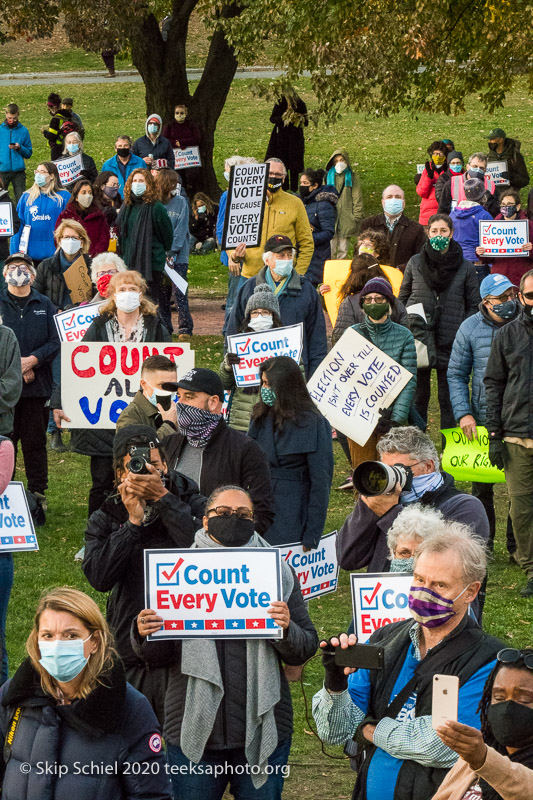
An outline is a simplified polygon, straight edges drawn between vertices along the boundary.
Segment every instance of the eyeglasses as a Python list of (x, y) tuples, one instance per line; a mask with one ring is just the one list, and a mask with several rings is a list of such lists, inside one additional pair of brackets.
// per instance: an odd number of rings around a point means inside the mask
[(235, 514), (239, 519), (248, 520), (253, 520), (255, 514), (251, 510), (245, 507), (240, 507), (236, 509), (226, 506), (219, 506), (210, 509), (205, 513), (209, 514), (213, 512), (218, 516), (225, 517), (229, 517)]
[(384, 296), (380, 295), (366, 295), (363, 299), (363, 304), (368, 304), (375, 303), (379, 304), (385, 301), (386, 299)]
[(526, 299), (529, 300), (533, 300), (533, 292), (522, 292), (522, 296)]
[(506, 301), (516, 299), (516, 293), (514, 290), (510, 290), (498, 296), (491, 296), (484, 298), (495, 304), (502, 303)]
[(112, 275), (117, 274), (117, 270), (115, 269), (109, 269), (111, 270), (106, 270), (97, 272), (96, 275), (97, 279), (107, 275)]
[(250, 313), (250, 317), (253, 318), (262, 317), (266, 317), (271, 316), (272, 312), (267, 310), (255, 310)]
[(504, 664), (513, 664), (521, 660), (522, 660), (527, 669), (533, 670), (533, 652), (524, 653), (524, 651), (512, 648), (505, 648), (498, 652), (497, 657), (497, 662)]

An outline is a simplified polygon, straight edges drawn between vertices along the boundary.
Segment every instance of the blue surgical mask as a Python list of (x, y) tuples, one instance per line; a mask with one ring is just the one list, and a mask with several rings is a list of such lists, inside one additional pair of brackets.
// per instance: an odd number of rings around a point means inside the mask
[(228, 171), (224, 171), (224, 177), (227, 182), (229, 182), (230, 178), (230, 172)]
[(387, 214), (394, 216), (400, 214), (403, 210), (404, 201), (400, 198), (388, 198), (384, 200), (384, 209)]
[(261, 395), (261, 398), (265, 404), (271, 407), (275, 404), (276, 400), (276, 394), (274, 390), (270, 387), (262, 386), (260, 391)]
[(36, 186), (42, 187), (46, 185), (47, 181), (47, 176), (41, 173), (35, 173), (35, 178), (34, 178)]
[(132, 184), (132, 191), (136, 196), (140, 196), (144, 194), (146, 190), (146, 183), (142, 182), (135, 182), (133, 183)]
[(479, 179), (483, 180), (485, 175), (485, 170), (481, 168), (476, 168), (470, 167), (468, 171), (468, 176), (471, 178)]
[(159, 128), (160, 127), (156, 124), (149, 124), (148, 127), (148, 131), (150, 134), (154, 134), (158, 132)]
[(461, 173), (463, 167), (462, 164), (453, 164), (449, 165), (449, 167), (450, 172), (457, 174)]
[(207, 209), (205, 205), (203, 205), (198, 207), (197, 208), (197, 212), (200, 214), (205, 214)]
[(41, 656), (39, 662), (44, 669), (54, 678), (60, 682), (65, 683), (70, 681), (77, 677), (86, 665), (89, 659), (84, 656), (84, 644), (92, 637), (90, 636), (85, 640), (80, 639), (65, 641), (61, 640), (51, 641), (38, 641), (39, 648)]
[(288, 277), (291, 273), (293, 268), (293, 258), (288, 260), (277, 260), (274, 268), (273, 268), (275, 272), (279, 277), (284, 278)]
[(443, 478), (440, 472), (433, 472), (413, 477), (412, 486), (411, 490), (402, 492), (400, 496), (400, 504), (405, 505), (418, 500), (428, 491), (432, 491), (439, 487), (443, 482)]
[(75, 154), (79, 151), (80, 147), (79, 143), (70, 143), (66, 145), (67, 151), (71, 154)]
[(403, 572), (408, 573), (412, 573), (414, 566), (414, 556), (405, 559), (397, 558), (393, 558), (392, 557), (389, 572), (399, 573)]

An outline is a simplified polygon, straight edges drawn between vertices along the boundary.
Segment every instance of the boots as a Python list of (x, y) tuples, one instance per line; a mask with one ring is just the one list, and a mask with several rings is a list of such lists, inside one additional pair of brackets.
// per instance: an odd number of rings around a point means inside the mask
[(65, 452), (66, 448), (62, 441), (62, 437), (61, 430), (57, 429), (51, 433), (50, 449), (59, 452)]

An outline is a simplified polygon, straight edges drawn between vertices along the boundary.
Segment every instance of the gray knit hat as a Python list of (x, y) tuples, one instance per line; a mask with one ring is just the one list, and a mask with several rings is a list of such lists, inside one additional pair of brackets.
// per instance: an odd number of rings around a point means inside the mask
[(273, 313), (280, 317), (280, 311), (278, 298), (275, 295), (271, 287), (266, 284), (260, 284), (255, 287), (253, 295), (249, 299), (245, 308), (245, 317), (249, 317), (253, 310), (262, 309), (270, 310)]

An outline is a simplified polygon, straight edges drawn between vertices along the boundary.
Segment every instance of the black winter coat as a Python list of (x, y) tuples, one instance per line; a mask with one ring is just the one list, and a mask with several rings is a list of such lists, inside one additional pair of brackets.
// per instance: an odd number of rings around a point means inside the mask
[(331, 258), (331, 247), (330, 243), (335, 233), (336, 217), (336, 207), (338, 200), (338, 193), (334, 186), (327, 185), (319, 187), (302, 200), (304, 204), (312, 230), (313, 240), (315, 249), (310, 263), (305, 275), (315, 286), (323, 281), (324, 262)]
[[(304, 169), (304, 155), (305, 143), (303, 127), (298, 127), (292, 124), (284, 125), (283, 114), (287, 111), (288, 105), (287, 101), (284, 96), (274, 107), (269, 121), (275, 126), (271, 134), (265, 157), (265, 160), (274, 157), (282, 160), (287, 170), (301, 173)], [(306, 103), (298, 98), (295, 108), (296, 113), (306, 115), (304, 125), (308, 126), (307, 111)]]
[(403, 271), (410, 258), (419, 253), (426, 240), (424, 229), (419, 223), (402, 214), (391, 233), (385, 221), (385, 214), (383, 213), (362, 220), (360, 227), (361, 232), (370, 229), (383, 233), (389, 241), (390, 251), (390, 257), (387, 261), (387, 264)]
[[(61, 259), (59, 248), (54, 255), (41, 261), (38, 266), (35, 280), (33, 284), (33, 288), (50, 299), (57, 309), (65, 310), (75, 306), (70, 302), (64, 303), (65, 294), (69, 294), (61, 266)], [(89, 272), (92, 259), (88, 254), (84, 254), (83, 256)]]
[[(126, 682), (123, 666), (118, 662), (105, 679), (105, 685), (98, 685), (86, 699), (79, 699), (68, 705), (57, 705), (55, 699), (41, 689), (39, 676), (27, 658), (12, 678), (3, 685), (1, 692), (0, 719), (0, 734), (4, 741), (17, 709), (22, 711), (8, 756), (4, 748), (4, 775), (2, 785), (2, 800), (115, 800), (171, 800), (172, 796), (157, 719), (147, 699)], [(68, 771), (57, 774), (60, 767)]]

